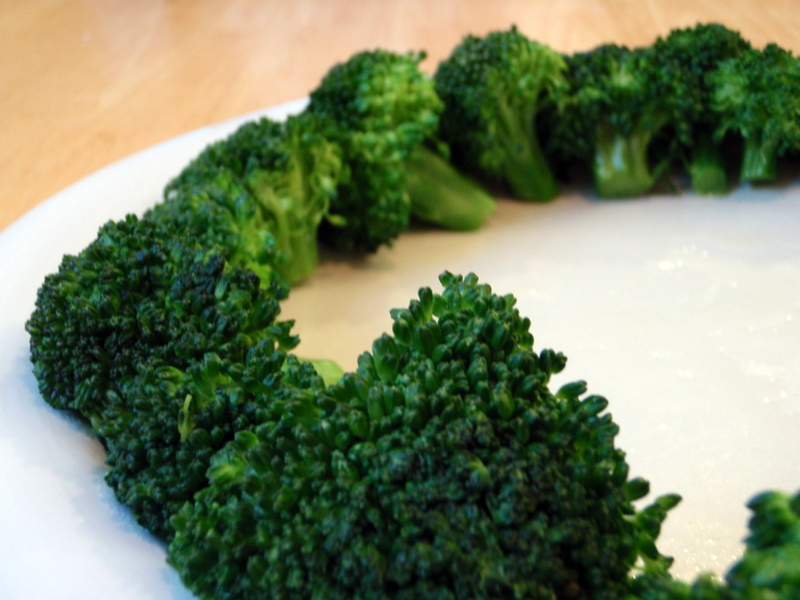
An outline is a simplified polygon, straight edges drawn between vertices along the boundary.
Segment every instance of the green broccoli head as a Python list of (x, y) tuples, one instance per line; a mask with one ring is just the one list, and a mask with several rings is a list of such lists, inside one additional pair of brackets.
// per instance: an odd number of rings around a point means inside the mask
[(532, 41), (514, 27), (509, 30), (493, 32), (483, 37), (468, 35), (439, 66), (435, 75), (436, 89), (445, 105), (440, 124), (440, 136), (451, 147), (453, 161), (469, 171), (505, 184), (516, 197), (526, 200), (545, 201), (554, 199), (559, 189), (543, 151), (536, 124), (537, 116), (565, 90), (566, 64), (562, 56), (545, 45)]
[(153, 209), (154, 218), (177, 221), (201, 239), (219, 235), (207, 229), (208, 212), (216, 209), (205, 206), (210, 202), (226, 209), (230, 216), (222, 214), (216, 219), (225, 231), (236, 231), (229, 239), (234, 245), (233, 257), (244, 251), (247, 265), (264, 264), (275, 268), (290, 284), (302, 281), (313, 273), (319, 261), (318, 230), (322, 221), (340, 223), (331, 206), (338, 186), (347, 173), (338, 147), (326, 138), (321, 120), (312, 115), (302, 114), (289, 117), (285, 122), (277, 122), (266, 117), (247, 122), (225, 139), (209, 145), (167, 186), (163, 204)]
[(208, 484), (206, 476), (212, 457), (240, 432), (252, 430), (270, 418), (270, 404), (282, 401), (288, 390), (322, 389), (323, 384), (314, 367), (282, 351), (273, 339), (263, 339), (250, 348), (241, 363), (210, 352), (184, 370), (164, 365), (143, 365), (121, 389), (105, 412), (98, 432), (106, 445), (108, 470), (106, 480), (122, 503), (128, 507), (136, 520), (149, 531), (162, 539), (168, 540), (174, 535), (169, 520), (183, 505)]
[(289, 324), (278, 324), (279, 303), (284, 287), (266, 290), (253, 272), (230, 266), (214, 248), (204, 248), (161, 224), (131, 215), (118, 222), (110, 222), (99, 229), (96, 239), (77, 255), (65, 255), (57, 272), (47, 276), (38, 292), (35, 309), (25, 327), (30, 335), (31, 360), (43, 399), (56, 408), (74, 411), (98, 427), (111, 395), (145, 363), (164, 364), (183, 370), (212, 351), (232, 360), (242, 360), (248, 349), (265, 336), (277, 340), (282, 348), (292, 348), (297, 341), (288, 331)]
[(719, 115), (711, 109), (711, 88), (707, 77), (721, 62), (735, 57), (751, 47), (739, 32), (715, 23), (710, 23), (672, 30), (667, 36), (657, 39), (653, 46), (653, 50), (671, 112), (669, 127), (679, 146), (682, 158), (691, 178), (692, 187), (695, 192), (721, 194), (727, 190), (727, 167), (721, 142), (717, 135), (720, 125)]
[(708, 74), (708, 82), (711, 87), (711, 107), (720, 117), (720, 132), (733, 132), (745, 140), (740, 177), (742, 181), (763, 182), (773, 181), (776, 177), (776, 164), (779, 156), (800, 146), (800, 121), (797, 117), (800, 112), (800, 61), (789, 51), (772, 43), (761, 49), (748, 49), (737, 56), (724, 61), (713, 71)]
[(752, 512), (743, 556), (733, 564), (722, 580), (707, 574), (700, 575), (692, 582), (677, 581), (665, 576), (646, 576), (635, 579), (626, 600), (793, 600), (800, 597), (800, 493), (793, 494), (772, 490), (763, 492), (752, 498), (748, 505)]
[(624, 454), (613, 446), (618, 427), (604, 411), (607, 401), (597, 396), (580, 397), (586, 388), (581, 381), (550, 393), (549, 377), (565, 366), (564, 356), (549, 350), (534, 352), (529, 320), (520, 316), (513, 296), (498, 296), (473, 276), (443, 275), (440, 295), (425, 287), (407, 309), (393, 311), (393, 335), (382, 335), (360, 359), (358, 368), (324, 393), (299, 395), (275, 408), (274, 417), (251, 433), (244, 434), (214, 458), (209, 474), (211, 484), (173, 518), (176, 534), (167, 555), (190, 589), (205, 599), (225, 588), (233, 597), (392, 598), (619, 598), (628, 585), (629, 570), (643, 553), (655, 564), (666, 562), (654, 549), (654, 538), (672, 498), (637, 515), (631, 502), (646, 493), (647, 483), (629, 479)]
[(204, 170), (197, 165), (193, 172), (193, 180), (170, 189), (165, 200), (146, 211), (143, 218), (157, 223), (195, 241), (200, 246), (214, 249), (231, 264), (241, 266), (258, 274), (265, 289), (271, 289), (277, 295), (284, 297), (288, 294), (288, 284), (279, 271), (279, 267), (285, 266), (290, 257), (280, 249), (276, 238), (272, 231), (272, 223), (259, 207), (253, 195), (243, 181), (230, 170), (209, 168)]
[(657, 171), (651, 164), (652, 142), (670, 121), (671, 114), (670, 97), (652, 48), (634, 48), (613, 44), (605, 44), (588, 51), (574, 54), (567, 57), (570, 88), (558, 117), (556, 130), (558, 153), (591, 165), (596, 192), (600, 197), (619, 198), (641, 195), (651, 189), (657, 177)]
[(777, 491), (767, 491), (754, 497), (748, 505), (752, 513), (744, 555), (730, 570), (725, 578), (736, 599), (749, 600), (755, 598), (767, 600), (788, 600), (800, 597), (800, 492), (793, 494)]
[(335, 65), (327, 72), (318, 86), (312, 91), (306, 112), (328, 119), (327, 137), (341, 146), (351, 177), (340, 187), (332, 205), (335, 213), (343, 217), (343, 223), (323, 224), (321, 234), (323, 241), (335, 247), (347, 247), (372, 251), (391, 242), (408, 227), (411, 213), (411, 204), (406, 185), (405, 163), (415, 150), (435, 133), (442, 106), (430, 78), (420, 70), (419, 64), (424, 57), (424, 53), (399, 53), (378, 49), (357, 53), (346, 61)]

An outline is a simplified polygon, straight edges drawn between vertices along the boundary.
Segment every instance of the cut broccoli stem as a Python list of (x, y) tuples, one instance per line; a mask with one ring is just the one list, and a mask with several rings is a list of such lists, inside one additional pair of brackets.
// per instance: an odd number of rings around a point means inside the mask
[(460, 172), (438, 153), (426, 147), (422, 147), (413, 153), (407, 162), (407, 189), (410, 197), (412, 214), (420, 220), (452, 230), (461, 231), (471, 231), (479, 228), (496, 209), (496, 200), (479, 184)]
[(745, 137), (740, 177), (743, 182), (768, 183), (776, 180), (776, 169), (779, 141), (777, 136), (765, 136), (760, 132), (754, 132)]
[(596, 133), (596, 149), (593, 165), (593, 172), (596, 194), (602, 198), (627, 198), (642, 195), (651, 189), (655, 181), (648, 159), (648, 148), (653, 134), (647, 130), (637, 130), (627, 134), (623, 134), (610, 128), (600, 126)]
[(712, 134), (708, 132), (698, 132), (695, 138), (688, 167), (689, 174), (693, 191), (698, 194), (723, 195), (727, 190), (727, 177), (724, 156), (719, 144), (714, 139)]
[(530, 112), (522, 119), (516, 118), (517, 111), (501, 101), (498, 106), (497, 122), (502, 126), (503, 132), (497, 132), (497, 142), (503, 146), (505, 159), (501, 165), (503, 178), (508, 182), (515, 197), (520, 200), (539, 202), (549, 202), (559, 195), (559, 188), (549, 163), (540, 145), (535, 132), (534, 113)]

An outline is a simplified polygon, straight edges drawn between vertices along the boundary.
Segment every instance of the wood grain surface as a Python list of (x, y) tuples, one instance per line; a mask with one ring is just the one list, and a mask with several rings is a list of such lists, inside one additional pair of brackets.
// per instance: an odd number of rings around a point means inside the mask
[(646, 44), (675, 27), (715, 21), (737, 29), (756, 46), (773, 41), (800, 53), (800, 13), (796, 0), (503, 0), (29, 0), (0, 0), (0, 230), (69, 184), (114, 161), (192, 129), (306, 96), (332, 65), (363, 49), (381, 47), (396, 50), (424, 50), (429, 54), (424, 66), (431, 73), (466, 33), (483, 34), (515, 24), (526, 34), (566, 53), (611, 41), (633, 45)]

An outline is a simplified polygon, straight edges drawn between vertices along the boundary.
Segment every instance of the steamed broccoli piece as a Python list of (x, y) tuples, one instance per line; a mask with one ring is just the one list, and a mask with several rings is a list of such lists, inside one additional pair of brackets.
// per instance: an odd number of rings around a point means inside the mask
[(467, 171), (502, 183), (519, 199), (533, 201), (549, 201), (556, 197), (559, 190), (551, 167), (544, 153), (537, 128), (537, 116), (561, 94), (566, 84), (566, 65), (562, 56), (545, 45), (532, 41), (514, 27), (509, 30), (493, 32), (483, 37), (468, 35), (439, 66), (435, 74), (436, 90), (446, 105), (440, 121), (440, 137), (452, 148), (452, 161)]
[[(326, 139), (323, 125), (312, 115), (290, 116), (285, 122), (278, 122), (265, 117), (247, 122), (225, 139), (209, 145), (166, 187), (164, 207), (157, 207), (149, 218), (175, 220), (201, 239), (216, 233), (207, 233), (207, 210), (204, 205), (208, 200), (223, 205), (231, 214), (243, 239), (236, 245), (250, 248), (249, 254), (258, 262), (260, 254), (267, 253), (269, 263), (276, 252), (280, 259), (277, 263), (278, 271), (291, 284), (307, 279), (314, 271), (319, 261), (318, 230), (322, 222), (340, 223), (341, 219), (331, 210), (338, 184), (346, 174), (338, 147)], [(264, 245), (264, 231), (272, 235)]]
[(323, 381), (311, 363), (303, 362), (280, 349), (274, 340), (262, 339), (249, 350), (241, 363), (211, 352), (182, 370), (166, 365), (143, 365), (131, 380), (124, 385), (105, 413), (99, 433), (107, 448), (106, 464), (110, 467), (105, 478), (120, 501), (129, 508), (137, 521), (157, 537), (168, 540), (174, 535), (169, 519), (188, 501), (208, 484), (206, 476), (213, 455), (242, 431), (252, 430), (269, 419), (271, 404), (283, 402), (283, 397), (309, 389), (323, 389)]
[(748, 505), (752, 512), (744, 555), (730, 570), (725, 578), (735, 600), (788, 600), (800, 597), (800, 492), (793, 495), (777, 491), (768, 491), (754, 497)]
[(667, 577), (654, 578), (647, 576), (634, 580), (631, 593), (624, 600), (793, 600), (800, 597), (800, 493), (793, 495), (776, 491), (768, 491), (757, 495), (747, 504), (752, 512), (744, 554), (729, 570), (722, 581), (709, 575), (702, 575), (692, 582), (675, 581)]
[(672, 120), (674, 106), (651, 47), (635, 49), (613, 44), (606, 44), (587, 51), (567, 56), (569, 89), (558, 116), (557, 131), (559, 153), (590, 166), (597, 195), (603, 198), (622, 198), (642, 195), (653, 187), (661, 170), (668, 164), (669, 156), (658, 157), (654, 166), (651, 154), (657, 137)]
[(392, 243), (397, 236), (407, 230), (412, 217), (452, 229), (475, 229), (495, 210), (495, 201), (485, 190), (456, 171), (439, 151), (440, 146), (434, 138), (442, 106), (430, 77), (419, 69), (424, 53), (399, 53), (378, 49), (358, 53), (331, 68), (311, 94), (307, 112), (330, 119), (327, 137), (341, 146), (352, 178), (341, 185), (332, 207), (346, 220), (342, 227), (322, 226), (322, 240), (333, 246), (373, 251)]
[(180, 369), (188, 368), (210, 351), (231, 359), (243, 359), (248, 349), (263, 337), (278, 339), (288, 349), (297, 343), (282, 324), (272, 328), (278, 312), (278, 301), (286, 296), (286, 287), (279, 279), (264, 283), (252, 272), (229, 266), (217, 250), (196, 245), (181, 231), (130, 215), (118, 222), (109, 222), (100, 228), (94, 241), (78, 254), (64, 256), (57, 272), (47, 276), (38, 291), (35, 308), (25, 327), (30, 335), (31, 360), (42, 398), (55, 408), (73, 411), (97, 427), (112, 396), (123, 382), (134, 375), (138, 366), (150, 362), (169, 364)]
[(27, 324), (35, 375), (44, 400), (56, 408), (74, 411), (91, 426), (107, 449), (108, 482), (139, 523), (158, 536), (170, 537), (169, 517), (204, 484), (210, 457), (240, 430), (253, 427), (260, 422), (261, 404), (271, 399), (269, 394), (252, 395), (260, 387), (279, 387), (286, 352), (297, 344), (289, 321), (279, 321), (279, 300), (285, 297), (286, 286), (277, 284), (268, 289), (254, 272), (228, 263), (214, 250), (198, 246), (182, 232), (131, 215), (119, 222), (109, 222), (100, 229), (95, 240), (76, 256), (65, 256), (57, 273), (47, 276), (38, 293), (36, 307)]
[(449, 160), (449, 149), (433, 149), (427, 145), (423, 145), (414, 152), (404, 165), (406, 172), (406, 186), (411, 205), (411, 215), (421, 221), (455, 231), (474, 231), (483, 225), (489, 216), (495, 213), (498, 203), (481, 184), (467, 174), (457, 170)]
[(800, 61), (789, 51), (771, 43), (762, 49), (749, 49), (737, 56), (724, 61), (707, 76), (711, 89), (711, 108), (720, 116), (720, 134), (731, 132), (741, 137), (744, 142), (740, 179), (746, 182), (770, 182), (775, 180), (777, 159), (783, 154), (800, 146), (800, 92)]
[[(257, 274), (266, 287), (282, 283), (288, 289), (288, 284), (278, 270), (285, 266), (289, 257), (279, 249), (277, 240), (272, 231), (272, 222), (265, 216), (244, 181), (229, 170), (209, 169), (191, 185), (187, 184), (169, 192), (166, 199), (146, 211), (143, 218), (155, 222), (168, 229), (181, 232), (185, 236), (196, 241), (198, 245), (216, 250), (229, 264), (241, 266)], [(286, 268), (280, 269), (285, 274)]]
[(513, 295), (499, 296), (472, 274), (464, 278), (445, 273), (441, 294), (424, 287), (407, 308), (392, 311), (393, 335), (383, 334), (359, 360), (358, 369), (324, 392), (295, 394), (284, 402), (271, 404), (271, 418), (253, 432), (242, 433), (212, 459), (208, 485), (171, 520), (176, 532), (167, 556), (188, 587), (201, 598), (217, 598), (222, 589), (229, 598), (524, 598), (539, 599), (570, 598), (619, 599), (629, 587), (629, 570), (642, 558), (646, 573), (663, 573), (670, 561), (658, 553), (654, 543), (662, 520), (678, 498), (668, 495), (638, 514), (631, 503), (647, 494), (647, 482), (629, 478), (624, 454), (613, 445), (618, 428), (607, 413), (604, 398), (584, 395), (584, 382), (568, 384), (552, 394), (547, 381), (565, 366), (565, 356), (550, 350), (534, 352), (529, 320), (519, 315)]
[(711, 107), (711, 89), (707, 75), (723, 61), (733, 58), (750, 48), (750, 44), (738, 32), (719, 24), (699, 24), (690, 28), (674, 29), (665, 37), (655, 40), (654, 51), (662, 75), (670, 89), (669, 94), (675, 110), (670, 127), (681, 149), (681, 156), (689, 174), (693, 191), (702, 194), (724, 194), (727, 190), (727, 163), (722, 145), (723, 138), (717, 134), (720, 128), (720, 117)]

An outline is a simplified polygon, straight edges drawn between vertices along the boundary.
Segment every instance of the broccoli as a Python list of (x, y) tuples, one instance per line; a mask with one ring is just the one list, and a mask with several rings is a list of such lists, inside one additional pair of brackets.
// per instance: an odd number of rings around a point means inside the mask
[[(30, 336), (31, 360), (43, 399), (55, 408), (72, 410), (90, 423), (102, 415), (110, 394), (121, 381), (134, 374), (137, 365), (154, 359), (183, 369), (211, 351), (230, 356), (242, 356), (261, 336), (276, 334), (268, 327), (277, 314), (279, 299), (286, 297), (286, 287), (277, 276), (260, 294), (256, 293), (264, 285), (253, 272), (230, 268), (216, 250), (195, 245), (179, 230), (167, 229), (160, 224), (130, 215), (118, 222), (109, 222), (100, 228), (94, 241), (77, 254), (64, 256), (57, 272), (47, 276), (38, 290), (35, 309), (25, 326)], [(297, 341), (283, 331), (277, 336), (288, 349)]]
[(208, 229), (209, 202), (221, 205), (230, 214), (229, 218), (218, 212), (225, 229), (239, 232), (239, 241), (234, 234), (228, 238), (235, 248), (249, 248), (247, 265), (271, 262), (291, 285), (311, 276), (319, 262), (318, 231), (321, 222), (340, 224), (342, 220), (332, 209), (338, 185), (347, 172), (338, 147), (324, 137), (325, 125), (312, 115), (301, 114), (289, 117), (284, 123), (264, 117), (246, 122), (227, 138), (209, 145), (166, 186), (164, 202), (157, 206), (145, 217), (176, 222), (205, 244), (208, 236), (217, 236), (215, 225)]
[(761, 49), (749, 49), (734, 57), (726, 60), (708, 74), (708, 81), (711, 88), (711, 108), (720, 118), (720, 133), (731, 132), (740, 136), (744, 142), (740, 178), (744, 182), (770, 182), (775, 180), (777, 160), (781, 155), (800, 146), (800, 121), (797, 117), (800, 111), (800, 61), (789, 51), (772, 43)]
[(359, 360), (357, 369), (323, 392), (295, 393), (284, 402), (270, 404), (270, 418), (252, 432), (242, 432), (211, 460), (208, 485), (171, 520), (176, 533), (168, 549), (168, 559), (190, 589), (200, 597), (263, 598), (527, 598), (536, 599), (575, 598), (618, 599), (629, 587), (629, 570), (643, 558), (645, 573), (662, 573), (670, 562), (655, 549), (655, 537), (667, 512), (678, 500), (668, 495), (637, 514), (632, 502), (648, 493), (646, 481), (629, 478), (624, 454), (613, 445), (618, 428), (605, 411), (607, 400), (597, 396), (583, 396), (584, 382), (569, 383), (552, 394), (547, 385), (551, 376), (565, 367), (564, 355), (550, 350), (534, 352), (529, 320), (519, 315), (513, 295), (499, 296), (473, 275), (462, 277), (444, 273), (440, 295), (425, 287), (406, 309), (392, 310), (393, 335), (383, 334)]
[(557, 196), (559, 189), (537, 129), (537, 117), (563, 93), (566, 85), (566, 64), (563, 56), (544, 45), (529, 39), (513, 26), (510, 30), (493, 32), (483, 37), (468, 35), (439, 66), (434, 76), (437, 92), (446, 106), (440, 120), (439, 136), (452, 148), (452, 161), (467, 171), (504, 184), (516, 198), (531, 201), (549, 201)]
[(767, 600), (788, 600), (800, 597), (800, 492), (793, 495), (778, 491), (768, 491), (757, 495), (747, 505), (753, 513), (749, 525), (750, 531), (743, 556), (729, 571), (726, 580), (736, 599), (749, 600), (755, 598)]
[(743, 556), (731, 566), (722, 581), (704, 573), (691, 583), (673, 580), (668, 577), (644, 577), (634, 580), (631, 592), (624, 600), (794, 600), (800, 596), (800, 493), (793, 495), (777, 491), (766, 491), (755, 496), (748, 504), (753, 513), (749, 523), (749, 531)]
[(624, 198), (644, 194), (652, 188), (661, 172), (669, 164), (670, 156), (658, 157), (656, 166), (651, 164), (654, 142), (672, 120), (674, 107), (669, 88), (651, 47), (635, 48), (613, 44), (605, 44), (588, 51), (567, 56), (569, 86), (556, 117), (557, 152), (591, 167), (596, 194), (603, 198)]
[(160, 202), (145, 212), (143, 218), (155, 222), (168, 229), (182, 231), (199, 245), (216, 250), (229, 264), (241, 266), (257, 274), (265, 286), (281, 284), (288, 290), (289, 284), (283, 277), (289, 257), (280, 250), (275, 236), (272, 232), (272, 223), (258, 206), (256, 200), (242, 179), (229, 170), (209, 169), (201, 181), (192, 186), (187, 185), (169, 192), (165, 201)]
[(720, 134), (720, 115), (711, 110), (711, 91), (708, 76), (722, 61), (736, 57), (751, 46), (738, 32), (719, 24), (699, 24), (690, 28), (674, 29), (667, 36), (657, 39), (653, 47), (655, 56), (662, 75), (671, 87), (669, 95), (673, 102), (676, 113), (672, 118), (670, 127), (680, 147), (683, 161), (687, 168), (693, 190), (702, 194), (721, 194), (727, 191), (727, 167)]
[(447, 160), (448, 149), (434, 138), (442, 106), (430, 77), (420, 71), (419, 65), (425, 53), (400, 53), (378, 49), (358, 53), (331, 68), (312, 92), (306, 112), (328, 118), (331, 125), (326, 136), (340, 145), (350, 172), (350, 179), (342, 183), (333, 204), (334, 210), (345, 219), (343, 226), (322, 225), (321, 232), (323, 241), (337, 248), (353, 248), (372, 251), (389, 244), (408, 227), (412, 216), (450, 229), (469, 230), (479, 227), (495, 209), (496, 201), (483, 188), (457, 171)]
[(323, 389), (324, 383), (312, 364), (280, 350), (272, 340), (261, 340), (249, 350), (241, 363), (210, 353), (183, 370), (165, 365), (143, 365), (130, 381), (126, 382), (106, 411), (98, 432), (107, 448), (106, 463), (109, 468), (105, 478), (120, 501), (130, 509), (133, 516), (143, 527), (161, 539), (168, 540), (174, 535), (169, 519), (196, 493), (207, 486), (206, 474), (213, 455), (240, 432), (251, 430), (269, 419), (269, 404), (282, 402), (285, 396), (305, 390)]
[(256, 383), (278, 385), (286, 351), (298, 344), (289, 321), (278, 321), (285, 288), (281, 283), (266, 289), (257, 275), (242, 267), (229, 265), (215, 250), (196, 245), (179, 229), (166, 229), (163, 224), (131, 216), (102, 226), (93, 242), (77, 255), (64, 257), (57, 273), (48, 276), (39, 290), (35, 309), (27, 323), (33, 368), (43, 399), (55, 408), (72, 411), (89, 424), (108, 449), (108, 481), (144, 527), (163, 537), (168, 533), (168, 517), (203, 484), (208, 458), (237, 430), (257, 423), (257, 408), (250, 396)]

